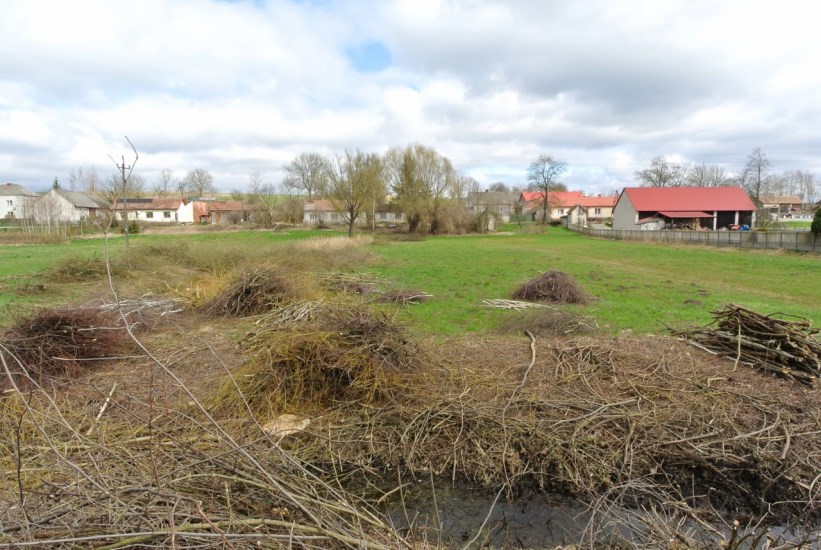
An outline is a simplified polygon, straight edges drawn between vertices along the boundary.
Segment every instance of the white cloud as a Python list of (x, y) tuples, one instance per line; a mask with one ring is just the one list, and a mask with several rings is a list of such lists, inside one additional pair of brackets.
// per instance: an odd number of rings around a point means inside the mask
[[(180, 175), (199, 165), (213, 171), (221, 188), (245, 186), (249, 171), (258, 170), (277, 180), (282, 164), (305, 149), (331, 154), (351, 148), (379, 151), (418, 140), (451, 157), (456, 166), (486, 183), (501, 180), (522, 184), (527, 164), (543, 151), (568, 160), (568, 177), (596, 192), (631, 183), (632, 172), (660, 153), (684, 161), (723, 163), (732, 172), (755, 146), (761, 146), (779, 169), (821, 169), (813, 155), (821, 144), (821, 83), (821, 43), (814, 37), (818, 11), (812, 3), (749, 1), (570, 2), (405, 0), (303, 3), (283, 1), (149, 0), (134, 3), (121, 0), (6, 0), (0, 20), (0, 138), (0, 178), (42, 188), (74, 166), (96, 165), (101, 172), (109, 170), (108, 155), (128, 150), (122, 136), (128, 134), (141, 151), (140, 169), (150, 181), (161, 168), (173, 168)], [(394, 64), (379, 73), (358, 73), (347, 54), (364, 44), (385, 45)]]

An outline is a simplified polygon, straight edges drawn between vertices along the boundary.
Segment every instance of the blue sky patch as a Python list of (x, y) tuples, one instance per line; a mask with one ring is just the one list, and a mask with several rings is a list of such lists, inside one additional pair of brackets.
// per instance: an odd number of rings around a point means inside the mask
[(345, 53), (350, 60), (354, 68), (361, 72), (378, 72), (388, 68), (392, 62), (391, 54), (381, 42), (367, 42), (356, 47), (347, 49)]

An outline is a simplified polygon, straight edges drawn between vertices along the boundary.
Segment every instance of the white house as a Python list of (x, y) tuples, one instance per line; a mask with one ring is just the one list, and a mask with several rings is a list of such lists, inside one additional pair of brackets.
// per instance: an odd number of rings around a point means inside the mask
[(0, 218), (17, 219), (26, 219), (32, 216), (34, 203), (38, 197), (38, 195), (19, 185), (12, 183), (6, 183), (0, 187)]
[[(311, 201), (305, 201), (303, 212), (303, 223), (307, 225), (334, 225), (346, 223), (343, 216), (337, 209), (330, 200), (324, 199), (319, 199)], [(405, 219), (403, 214), (396, 205), (392, 204), (378, 205), (374, 211), (375, 223), (380, 225), (385, 224), (390, 225), (399, 223), (403, 223)], [(366, 225), (369, 211), (362, 211), (355, 220), (355, 224), (360, 225)]]
[(109, 205), (89, 194), (80, 192), (68, 191), (60, 189), (52, 189), (36, 201), (33, 206), (34, 219), (39, 223), (49, 224), (54, 223), (77, 223), (83, 220), (90, 220), (107, 213)]

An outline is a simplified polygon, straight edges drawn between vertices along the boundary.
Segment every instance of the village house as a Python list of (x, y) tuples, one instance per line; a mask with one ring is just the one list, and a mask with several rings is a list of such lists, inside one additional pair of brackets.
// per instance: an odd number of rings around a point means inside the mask
[(246, 203), (242, 201), (209, 201), (204, 203), (207, 208), (208, 216), (208, 222), (212, 224), (234, 224), (246, 222), (252, 220), (253, 212), (259, 208), (257, 205)]
[(481, 214), (485, 213), (490, 214), (502, 223), (508, 223), (515, 212), (517, 202), (517, 198), (514, 193), (503, 191), (486, 191), (478, 191), (469, 193), (466, 202), (466, 210), (472, 214)]
[(13, 219), (23, 219), (30, 218), (33, 214), (33, 206), (39, 195), (19, 185), (12, 183), (6, 183), (0, 187), (0, 218)]
[[(613, 195), (604, 195), (588, 196), (580, 191), (550, 191), (548, 195), (548, 220), (556, 222), (567, 216), (568, 223), (573, 224), (585, 225), (589, 223), (603, 223), (611, 219), (617, 197)], [(526, 191), (521, 193), (519, 200), (519, 209), (523, 215), (529, 215), (533, 221), (541, 220), (543, 213), (543, 193), (539, 191), (533, 192)]]
[(636, 187), (624, 189), (617, 201), (613, 211), (613, 229), (630, 230), (651, 230), (677, 227), (695, 229), (737, 229), (742, 226), (752, 226), (755, 220), (756, 207), (743, 190), (737, 187)]
[(87, 193), (57, 189), (52, 189), (33, 203), (33, 218), (39, 223), (78, 223), (82, 221), (92, 220), (108, 211), (110, 207), (107, 203)]
[(760, 195), (757, 201), (755, 201), (759, 215), (768, 214), (776, 219), (780, 217), (788, 217), (800, 213), (803, 209), (803, 201), (799, 196), (791, 195)]
[(184, 201), (178, 198), (174, 199), (140, 198), (128, 198), (115, 200), (114, 209), (118, 218), (122, 220), (137, 221), (149, 223), (192, 223), (194, 218), (186, 213), (192, 209), (187, 207)]
[[(346, 224), (345, 220), (343, 216), (330, 200), (326, 199), (317, 199), (312, 201), (306, 201), (303, 210), (303, 223), (306, 225), (327, 225)], [(405, 221), (404, 216), (397, 205), (389, 203), (382, 205), (377, 205), (374, 211), (375, 223), (381, 225), (394, 225)], [(367, 221), (369, 212), (360, 212), (355, 221), (355, 225), (364, 225), (368, 223)]]

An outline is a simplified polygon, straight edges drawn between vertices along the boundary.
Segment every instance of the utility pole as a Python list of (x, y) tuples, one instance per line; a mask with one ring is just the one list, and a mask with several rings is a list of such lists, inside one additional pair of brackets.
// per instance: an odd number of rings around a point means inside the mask
[[(124, 225), (125, 247), (128, 248), (129, 244), (129, 237), (127, 211), (127, 206), (125, 196), (128, 180), (139, 157), (135, 147), (128, 137), (125, 136), (134, 153), (135, 157), (131, 165), (126, 165), (123, 154), (121, 157), (121, 162), (118, 164), (116, 160), (109, 155), (112, 161), (120, 172), (122, 180), (122, 189), (119, 195), (119, 199), (123, 204), (123, 217)], [(113, 210), (113, 216), (116, 217), (116, 207)]]

